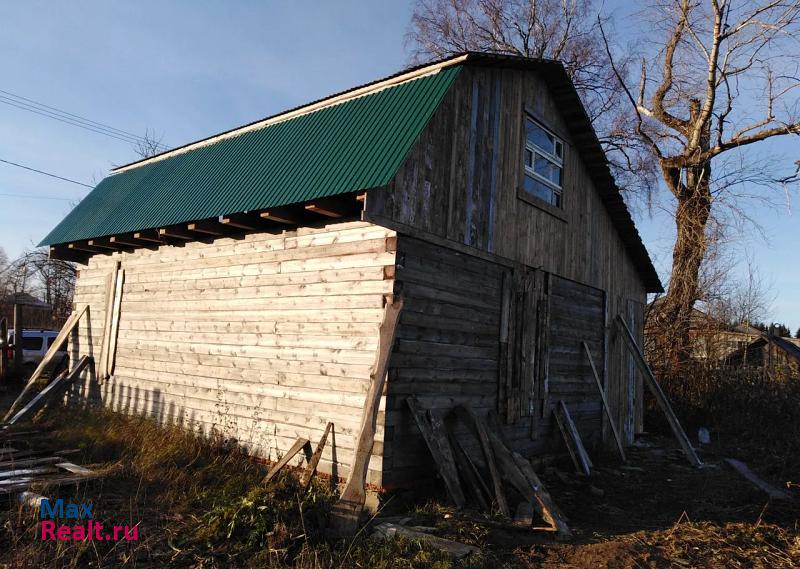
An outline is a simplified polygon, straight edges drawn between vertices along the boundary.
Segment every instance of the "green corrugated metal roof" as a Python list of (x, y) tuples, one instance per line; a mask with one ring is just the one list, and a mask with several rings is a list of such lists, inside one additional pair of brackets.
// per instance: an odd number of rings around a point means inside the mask
[(50, 245), (159, 227), (222, 215), (286, 205), (388, 184), (459, 72), (461, 66), (456, 66), (314, 111), (136, 167), (105, 178), (39, 244)]

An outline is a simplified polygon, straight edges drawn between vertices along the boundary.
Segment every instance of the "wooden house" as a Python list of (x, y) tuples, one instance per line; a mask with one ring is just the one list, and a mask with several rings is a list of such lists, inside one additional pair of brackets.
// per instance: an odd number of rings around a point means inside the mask
[(563, 443), (553, 436), (552, 408), (565, 401), (585, 442), (600, 442), (605, 429), (599, 393), (581, 342), (586, 342), (602, 379), (616, 423), (629, 443), (641, 419), (641, 389), (633, 362), (611, 324), (620, 314), (641, 340), (646, 292), (661, 291), (661, 284), (608, 167), (605, 155), (563, 66), (559, 62), (470, 53), (407, 71), (115, 169), (43, 240), (54, 256), (82, 262), (74, 303), (91, 307), (71, 345), (72, 356), (95, 355), (95, 369), (86, 373), (82, 393), (114, 408), (227, 434), (269, 460), (285, 452), (299, 435), (317, 440), (330, 420), (335, 424), (333, 443), (326, 447), (321, 469), (346, 477), (353, 456), (386, 298), (402, 296), (404, 302), (380, 408), (367, 481), (387, 488), (433, 474), (431, 459), (404, 402), (411, 393), (437, 414), (464, 402), (479, 412), (496, 411), (513, 448), (531, 457)]

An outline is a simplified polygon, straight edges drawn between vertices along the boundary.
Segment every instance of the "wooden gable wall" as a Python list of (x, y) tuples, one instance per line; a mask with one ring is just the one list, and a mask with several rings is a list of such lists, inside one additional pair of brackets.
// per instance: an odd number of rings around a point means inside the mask
[[(611, 323), (616, 313), (623, 316), (642, 340), (641, 314), (646, 298), (645, 287), (569, 135), (566, 121), (543, 80), (533, 72), (507, 68), (470, 66), (464, 69), (388, 188), (369, 191), (364, 217), (376, 223), (481, 256), (527, 265), (605, 292), (607, 323)], [(556, 214), (519, 197), (523, 177), (524, 117), (527, 110), (565, 142), (563, 211)], [(641, 415), (633, 423), (635, 402), (641, 399), (641, 386), (626, 350), (609, 326), (606, 362), (597, 361), (620, 428), (631, 441), (634, 431), (641, 428)], [(590, 367), (575, 346), (579, 368), (576, 373), (590, 379)]]

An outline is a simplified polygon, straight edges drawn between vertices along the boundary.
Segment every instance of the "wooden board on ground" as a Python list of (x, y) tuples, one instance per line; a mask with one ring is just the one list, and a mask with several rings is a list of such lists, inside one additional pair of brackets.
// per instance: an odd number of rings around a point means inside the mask
[(577, 471), (588, 476), (591, 475), (592, 462), (583, 444), (579, 433), (565, 403), (560, 400), (557, 405), (554, 413), (558, 426)]
[(480, 551), (477, 547), (446, 539), (394, 523), (385, 522), (375, 526), (373, 536), (377, 538), (390, 539), (398, 536), (407, 539), (423, 542), (430, 546), (442, 550), (456, 560), (462, 559), (473, 553)]
[(406, 401), (425, 441), (437, 465), (438, 470), (455, 505), (459, 508), (464, 507), (465, 502), (464, 494), (459, 479), (454, 456), (441, 421), (434, 421), (431, 411), (422, 407), (416, 397), (410, 396)]
[(673, 433), (682, 447), (684, 453), (691, 464), (696, 467), (702, 466), (702, 462), (697, 455), (663, 391), (657, 381), (652, 371), (647, 363), (630, 330), (622, 317), (618, 314), (615, 321), (623, 333), (621, 335), (626, 345), (633, 356), (642, 374), (649, 389), (667, 418)]
[(773, 500), (791, 500), (792, 496), (787, 492), (779, 488), (773, 486), (762, 479), (752, 472), (744, 462), (731, 458), (727, 458), (723, 460), (733, 469), (757, 488), (763, 491)]

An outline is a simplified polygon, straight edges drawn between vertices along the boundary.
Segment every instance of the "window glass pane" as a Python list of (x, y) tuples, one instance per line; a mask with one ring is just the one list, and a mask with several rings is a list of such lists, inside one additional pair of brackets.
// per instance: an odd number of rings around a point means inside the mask
[(528, 193), (548, 203), (553, 203), (553, 190), (549, 186), (530, 176), (525, 175), (524, 190)]
[(541, 176), (561, 187), (561, 179), (562, 169), (551, 161), (536, 153), (534, 168), (534, 171)]
[(56, 336), (48, 336), (47, 339), (47, 348), (50, 348), (55, 340), (56, 338)]
[(555, 143), (555, 150), (556, 156), (560, 157), (558, 158), (563, 158), (563, 145), (560, 141), (556, 140)]
[(554, 145), (555, 141), (553, 136), (548, 133), (532, 121), (528, 120), (527, 123), (527, 139), (533, 144), (552, 154), (554, 151)]
[(37, 351), (42, 349), (42, 337), (29, 337), (23, 336), (22, 341), (22, 346), (24, 350), (35, 350)]
[(528, 167), (533, 167), (533, 152), (529, 149), (526, 148), (525, 151), (524, 164)]

